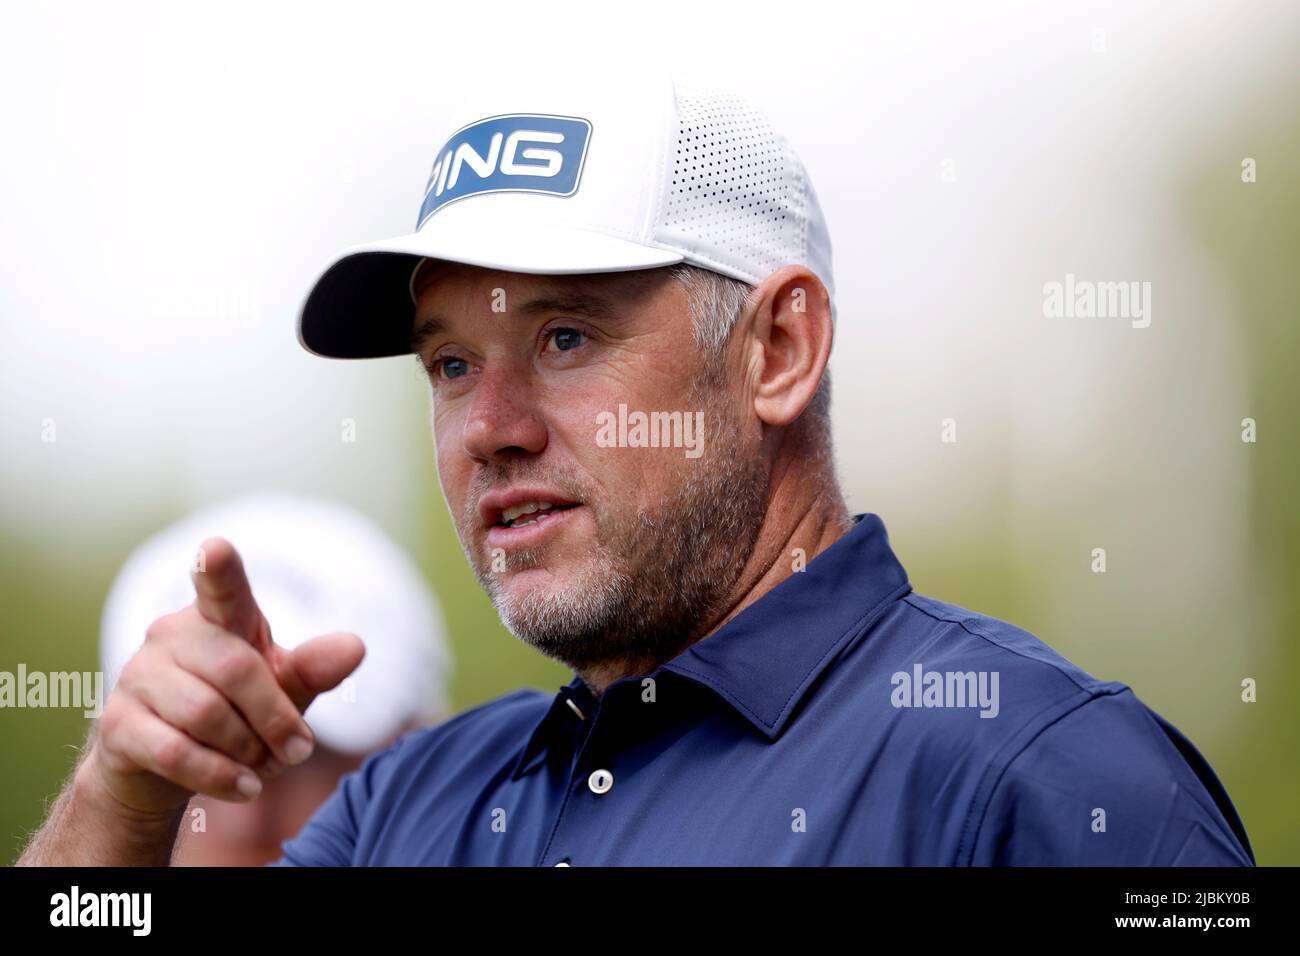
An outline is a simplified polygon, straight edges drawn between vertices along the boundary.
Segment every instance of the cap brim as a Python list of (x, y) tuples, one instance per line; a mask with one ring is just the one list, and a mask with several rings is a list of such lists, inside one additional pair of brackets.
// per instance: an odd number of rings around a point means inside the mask
[(409, 284), (412, 272), (420, 258), (431, 258), (511, 272), (558, 275), (626, 271), (658, 267), (683, 262), (682, 254), (577, 227), (551, 223), (519, 222), (485, 235), (449, 234), (432, 229), (352, 247), (340, 254), (324, 271), (306, 296), (299, 315), (297, 333), (301, 346), (318, 356), (338, 358), (375, 358), (409, 353), (414, 309)]

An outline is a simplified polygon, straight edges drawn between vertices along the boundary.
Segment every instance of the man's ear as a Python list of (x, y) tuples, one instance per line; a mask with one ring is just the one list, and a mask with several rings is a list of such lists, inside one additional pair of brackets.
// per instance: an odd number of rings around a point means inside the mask
[(773, 272), (756, 287), (750, 298), (751, 319), (747, 361), (755, 412), (763, 423), (774, 426), (786, 426), (795, 421), (812, 400), (827, 366), (833, 338), (833, 328), (829, 293), (815, 273), (801, 265), (787, 265)]

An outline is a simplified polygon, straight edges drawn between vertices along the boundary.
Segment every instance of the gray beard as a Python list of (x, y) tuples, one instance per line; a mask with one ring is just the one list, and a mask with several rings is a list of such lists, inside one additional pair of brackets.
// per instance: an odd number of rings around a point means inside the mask
[[(575, 670), (617, 660), (666, 660), (703, 634), (726, 613), (734, 585), (752, 553), (766, 510), (768, 470), (754, 448), (747, 447), (736, 423), (720, 412), (721, 401), (706, 413), (706, 453), (689, 463), (685, 480), (659, 508), (630, 516), (607, 508), (561, 477), (510, 469), (509, 478), (545, 477), (591, 509), (598, 529), (591, 559), (567, 586), (522, 602), (510, 600), (488, 556), (466, 545), (466, 552), (480, 585), (488, 592), (506, 629), (521, 640)], [(544, 549), (510, 552), (505, 565), (511, 571), (544, 566)], [(503, 481), (482, 476), (483, 490)], [(467, 522), (478, 518), (472, 508), (462, 518)]]

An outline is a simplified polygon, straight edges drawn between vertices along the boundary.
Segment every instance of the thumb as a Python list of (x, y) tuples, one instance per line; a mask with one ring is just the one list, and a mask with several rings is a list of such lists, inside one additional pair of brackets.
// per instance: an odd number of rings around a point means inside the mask
[(358, 636), (350, 633), (333, 633), (314, 638), (299, 645), (291, 651), (275, 646), (273, 664), (278, 681), (300, 712), (305, 710), (319, 694), (334, 688), (357, 668), (365, 655), (365, 646)]

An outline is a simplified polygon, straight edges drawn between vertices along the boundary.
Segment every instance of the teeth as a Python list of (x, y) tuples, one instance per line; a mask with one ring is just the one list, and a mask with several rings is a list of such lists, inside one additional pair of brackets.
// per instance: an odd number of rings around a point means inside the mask
[[(502, 523), (508, 526), (515, 526), (516, 520), (524, 515), (533, 514), (540, 511), (545, 512), (553, 507), (552, 503), (546, 502), (530, 501), (503, 510), (501, 518)], [(543, 515), (533, 521), (540, 520), (547, 516)], [(525, 524), (532, 522), (521, 522)]]

